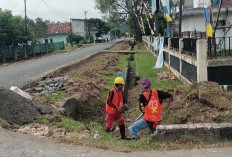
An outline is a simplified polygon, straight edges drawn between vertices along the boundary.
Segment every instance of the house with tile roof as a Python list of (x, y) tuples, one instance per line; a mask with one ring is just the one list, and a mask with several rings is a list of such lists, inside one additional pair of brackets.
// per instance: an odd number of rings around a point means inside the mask
[(39, 38), (38, 41), (40, 41), (42, 43), (48, 42), (49, 43), (54, 42), (52, 43), (62, 42), (66, 43), (68, 42), (67, 37), (68, 39), (68, 33), (69, 35), (72, 31), (71, 27), (71, 23), (70, 22), (66, 22), (62, 23), (59, 22), (55, 23), (48, 23), (48, 28), (46, 34), (46, 36)]

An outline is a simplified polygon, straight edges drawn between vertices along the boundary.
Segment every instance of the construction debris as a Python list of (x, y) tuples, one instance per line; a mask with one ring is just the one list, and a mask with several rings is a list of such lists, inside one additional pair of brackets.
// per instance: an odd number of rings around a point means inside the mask
[(39, 94), (40, 95), (44, 95), (46, 96), (56, 92), (57, 91), (62, 90), (64, 85), (68, 80), (68, 78), (66, 77), (59, 77), (53, 78), (49, 76), (47, 77), (45, 77), (44, 80), (40, 81), (36, 87), (27, 89), (26, 91), (32, 92), (33, 91)]
[(12, 124), (16, 124), (21, 125), (23, 124), (32, 122), (37, 119), (41, 119), (43, 116), (44, 115), (53, 113), (51, 107), (47, 106), (41, 104), (28, 99), (23, 97), (20, 95), (10, 90), (4, 89), (5, 88), (0, 88), (0, 118), (4, 119), (5, 120), (9, 123)]
[(30, 100), (32, 100), (32, 97), (27, 93), (18, 88), (18, 87), (13, 86), (9, 89), (20, 95)]
[(157, 76), (158, 80), (175, 80), (176, 78), (176, 76), (170, 71), (164, 71), (157, 74)]

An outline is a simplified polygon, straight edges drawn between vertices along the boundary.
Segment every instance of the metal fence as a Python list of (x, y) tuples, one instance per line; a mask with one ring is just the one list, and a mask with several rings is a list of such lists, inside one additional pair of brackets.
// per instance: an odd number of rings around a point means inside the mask
[(215, 38), (209, 38), (208, 41), (208, 57), (212, 58), (215, 57), (219, 57), (232, 56), (232, 37), (217, 37)]
[(171, 38), (171, 47), (174, 49), (179, 50), (179, 38)]
[(183, 51), (192, 53), (196, 54), (196, 45), (197, 39), (191, 38), (183, 38)]
[(168, 37), (164, 37), (164, 46), (167, 47), (168, 47)]
[(11, 61), (18, 61), (16, 60), (24, 59), (30, 57), (34, 57), (40, 55), (46, 54), (55, 50), (64, 49), (65, 47), (64, 42), (60, 42), (58, 43), (40, 44), (31, 45), (25, 46), (27, 45), (17, 46), (12, 46), (0, 45), (0, 63), (3, 63)]

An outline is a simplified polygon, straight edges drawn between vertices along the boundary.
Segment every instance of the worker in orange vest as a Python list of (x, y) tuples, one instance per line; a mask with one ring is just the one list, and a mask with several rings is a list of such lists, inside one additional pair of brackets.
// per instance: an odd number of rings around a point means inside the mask
[(132, 138), (133, 139), (139, 139), (139, 137), (136, 133), (148, 127), (153, 135), (156, 130), (156, 127), (160, 124), (161, 120), (162, 112), (162, 101), (167, 98), (171, 98), (172, 96), (170, 93), (158, 90), (151, 90), (151, 84), (149, 79), (145, 78), (140, 84), (140, 85), (143, 90), (142, 94), (140, 94), (139, 99), (139, 107), (141, 111), (143, 114), (142, 118), (134, 123), (133, 125), (129, 127), (129, 131)]
[(105, 118), (106, 132), (110, 132), (113, 122), (115, 121), (118, 123), (120, 131), (121, 137), (121, 139), (126, 140), (130, 139), (126, 137), (125, 132), (125, 123), (124, 119), (122, 115), (122, 108), (125, 103), (125, 99), (123, 97), (123, 90), (122, 92), (125, 83), (123, 78), (121, 77), (117, 77), (114, 82), (115, 86), (115, 87), (111, 89), (107, 97), (106, 108), (105, 106), (106, 111)]

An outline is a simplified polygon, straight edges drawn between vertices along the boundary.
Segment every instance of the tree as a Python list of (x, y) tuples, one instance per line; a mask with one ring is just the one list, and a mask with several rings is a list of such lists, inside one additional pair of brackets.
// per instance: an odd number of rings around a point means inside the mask
[(35, 35), (39, 37), (44, 36), (46, 35), (47, 27), (47, 25), (45, 21), (44, 22), (42, 18), (36, 18), (35, 21), (34, 29), (35, 33)]
[(99, 37), (104, 34), (106, 34), (110, 31), (110, 27), (108, 23), (107, 22), (97, 18), (92, 18), (88, 20), (89, 22), (95, 25), (98, 30), (98, 34), (97, 32), (96, 36)]
[(24, 18), (23, 18), (20, 16), (13, 16), (11, 11), (9, 10), (4, 10), (6, 11), (0, 10), (0, 44), (9, 45), (16, 45), (19, 43), (25, 43), (23, 42), (30, 40), (30, 41), (34, 41), (36, 40), (36, 36), (42, 36), (46, 34), (47, 25), (46, 24), (41, 18), (37, 18), (35, 21), (31, 19), (27, 19), (27, 35), (25, 32), (25, 23)]
[[(131, 21), (131, 22), (127, 24), (131, 30), (135, 33), (136, 40), (141, 42), (142, 40), (142, 36), (139, 25), (138, 25), (136, 17), (134, 14), (135, 13), (139, 14), (139, 9), (138, 11), (140, 4), (140, 0), (95, 0), (96, 4), (96, 8), (97, 8), (103, 13), (108, 15), (108, 18), (112, 20), (112, 17), (116, 17), (117, 21), (116, 24), (121, 21), (127, 21), (129, 17)], [(119, 28), (119, 25), (118, 26)]]

